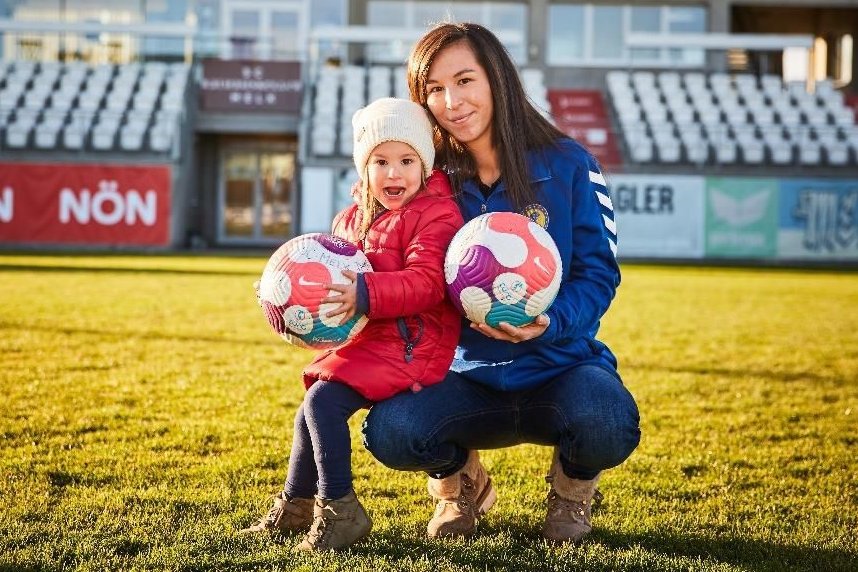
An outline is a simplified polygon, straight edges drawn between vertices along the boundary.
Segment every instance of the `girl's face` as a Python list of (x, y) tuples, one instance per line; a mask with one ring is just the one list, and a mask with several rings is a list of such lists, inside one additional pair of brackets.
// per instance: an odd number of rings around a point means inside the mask
[(408, 144), (398, 141), (387, 141), (376, 146), (371, 153), (367, 164), (369, 189), (372, 196), (382, 204), (387, 210), (398, 210), (405, 206), (419, 191), (422, 185), (423, 168), (419, 157), (415, 150)]
[(440, 126), (461, 143), (473, 151), (491, 147), (493, 104), (491, 88), (486, 70), (478, 63), (475, 55), (469, 45), (462, 40), (444, 48), (436, 54), (430, 66), (426, 86), (427, 106)]

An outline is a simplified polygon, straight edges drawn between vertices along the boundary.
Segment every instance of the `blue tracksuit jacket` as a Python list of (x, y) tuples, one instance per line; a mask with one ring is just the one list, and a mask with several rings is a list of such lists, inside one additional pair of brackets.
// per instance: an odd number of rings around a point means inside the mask
[[(617, 364), (615, 357), (606, 345), (596, 339), (601, 316), (606, 312), (620, 282), (620, 273), (616, 258), (617, 239), (613, 208), (605, 181), (595, 158), (577, 142), (565, 139), (558, 141), (558, 147), (532, 151), (527, 155), (531, 183), (535, 191), (536, 202), (521, 212), (546, 228), (558, 247), (563, 266), (563, 280), (557, 298), (547, 312), (551, 324), (541, 337), (517, 344), (491, 339), (471, 329), (467, 320), (463, 321), (462, 334), (451, 369), (469, 379), (502, 390), (520, 390), (538, 386), (583, 363), (592, 363), (615, 369)], [(503, 181), (486, 200), (475, 180), (464, 183), (459, 202), (466, 222), (485, 212), (512, 211)]]

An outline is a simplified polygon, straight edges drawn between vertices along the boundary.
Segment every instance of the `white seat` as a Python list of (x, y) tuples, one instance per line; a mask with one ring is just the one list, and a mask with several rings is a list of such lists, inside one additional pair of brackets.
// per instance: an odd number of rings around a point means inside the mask
[(638, 140), (635, 146), (630, 147), (631, 155), (632, 160), (639, 163), (646, 163), (653, 160), (654, 152), (654, 148), (653, 141), (647, 137)]
[(311, 135), (311, 146), (314, 152), (318, 155), (331, 155), (334, 153), (335, 145), (335, 132), (329, 131), (316, 130)]
[(170, 150), (173, 142), (173, 131), (166, 129), (153, 127), (149, 133), (150, 148), (155, 151), (160, 152), (166, 152)]
[(763, 107), (751, 110), (751, 118), (757, 126), (766, 127), (775, 124), (775, 112), (770, 106), (765, 106)]
[(115, 136), (116, 136), (116, 129), (111, 125), (100, 124), (94, 127), (91, 134), (91, 143), (93, 148), (99, 150), (108, 150), (113, 148)]
[(7, 126), (6, 131), (6, 144), (11, 148), (22, 148), (27, 146), (30, 131), (31, 127), (27, 125), (23, 125), (16, 122)]
[(790, 143), (784, 141), (777, 143), (775, 143), (769, 146), (773, 163), (782, 165), (791, 163), (793, 150)]
[(716, 159), (718, 163), (725, 164), (731, 164), (736, 162), (737, 158), (737, 146), (734, 140), (728, 139), (721, 140), (721, 142), (714, 146)]
[(847, 107), (843, 107), (832, 113), (835, 124), (846, 127), (855, 125), (855, 111), (852, 109)]
[(756, 127), (750, 124), (739, 126), (732, 126), (732, 130), (735, 135), (736, 141), (740, 143), (757, 140)]
[(644, 114), (651, 125), (657, 126), (667, 121), (668, 114), (666, 108), (659, 103), (657, 104), (648, 104), (650, 105), (644, 107)]
[(709, 144), (703, 139), (701, 138), (694, 141), (683, 139), (686, 155), (689, 161), (693, 163), (704, 163), (707, 161), (709, 152)]
[(805, 141), (798, 145), (799, 157), (799, 162), (804, 165), (816, 165), (821, 164), (821, 145), (816, 141)]
[(70, 124), (63, 129), (63, 145), (69, 149), (80, 149), (83, 147), (84, 141), (87, 131), (86, 129), (78, 125)]
[(43, 115), (42, 124), (52, 129), (59, 130), (65, 123), (68, 112), (62, 111), (46, 110)]
[(57, 127), (43, 124), (36, 127), (35, 131), (34, 140), (35, 147), (42, 149), (53, 149), (56, 145), (59, 131), (61, 127)]
[(846, 165), (849, 160), (849, 155), (848, 146), (846, 141), (834, 141), (836, 142), (822, 143), (827, 159), (827, 162), (832, 165), (839, 166)]
[(141, 129), (135, 127), (125, 126), (120, 130), (119, 145), (121, 149), (129, 151), (137, 151), (141, 149), (143, 144), (143, 140), (145, 133), (145, 127)]
[(759, 164), (763, 162), (764, 158), (764, 146), (762, 142), (756, 139), (754, 140), (747, 140), (739, 142), (740, 148), (744, 162), (750, 164)]
[(666, 139), (656, 140), (656, 144), (659, 160), (666, 163), (674, 163), (680, 160), (681, 147), (679, 141), (675, 139)]

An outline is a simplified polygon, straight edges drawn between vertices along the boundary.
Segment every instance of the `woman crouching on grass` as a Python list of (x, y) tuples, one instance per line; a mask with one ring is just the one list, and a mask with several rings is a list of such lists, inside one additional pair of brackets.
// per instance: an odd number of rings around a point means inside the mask
[[(333, 234), (360, 245), (375, 271), (365, 274), (345, 273), (351, 284), (325, 286), (336, 293), (321, 302), (340, 305), (327, 316), (342, 316), (341, 324), (360, 312), (370, 317), (367, 326), (354, 338), (338, 348), (321, 352), (303, 371), (307, 393), (296, 414), (291, 454), (284, 489), (276, 496), (269, 512), (244, 532), (282, 532), (310, 530), (295, 550), (314, 551), (345, 548), (369, 533), (372, 523), (353, 490), (348, 419), (358, 410), (402, 392), (415, 392), (441, 381), (448, 371), (459, 335), (459, 314), (446, 298), (443, 265), (446, 248), (463, 222), (445, 174), (432, 170), (435, 154), (431, 121), (422, 106), (407, 100), (387, 98), (376, 101), (354, 114), (354, 162), (363, 182), (360, 205), (353, 205), (338, 214), (333, 223)], [(286, 329), (281, 320), (272, 324), (281, 333)]]
[(403, 393), (372, 407), (364, 426), (365, 444), (377, 459), (393, 469), (425, 471), (429, 476), (429, 491), (438, 503), (427, 529), (430, 537), (465, 536), (474, 533), (477, 518), (491, 507), (497, 495), (476, 451), (531, 442), (555, 447), (548, 474), (549, 492), (542, 534), (551, 541), (579, 541), (591, 531), (591, 509), (600, 473), (623, 462), (637, 446), (640, 438), (638, 407), (618, 376), (616, 356), (596, 338), (601, 316), (607, 311), (620, 281), (612, 204), (600, 168), (591, 154), (544, 119), (527, 99), (512, 60), (496, 37), (478, 24), (445, 24), (430, 30), (416, 44), (407, 63), (411, 99), (423, 105), (435, 120), (438, 164), (450, 174), (466, 222), (485, 212), (509, 211), (522, 213), (546, 228), (560, 250), (563, 272), (561, 288), (553, 305), (528, 326), (516, 327), (503, 323), (496, 328), (464, 321), (460, 343), (447, 380), (415, 394)]

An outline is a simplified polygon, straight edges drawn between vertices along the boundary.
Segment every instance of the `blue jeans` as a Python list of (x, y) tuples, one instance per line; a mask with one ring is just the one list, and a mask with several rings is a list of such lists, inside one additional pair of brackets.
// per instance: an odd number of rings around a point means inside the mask
[(322, 381), (317, 381), (308, 390), (295, 415), (294, 433), (287, 477), (283, 491), (291, 497), (310, 498), (317, 494), (325, 499), (339, 499), (352, 491), (351, 448), (348, 420), (353, 414), (371, 403), (356, 391), (343, 383)]
[(434, 478), (442, 478), (464, 467), (469, 449), (491, 449), (526, 443), (559, 446), (564, 473), (571, 478), (592, 479), (602, 470), (619, 465), (633, 452), (640, 440), (639, 415), (636, 403), (615, 372), (596, 365), (582, 365), (537, 388), (520, 391), (499, 391), (467, 380), (452, 371), (441, 384), (427, 387), (416, 393), (403, 393), (374, 405), (363, 424), (364, 444), (378, 460), (390, 468), (401, 470), (424, 471)]

